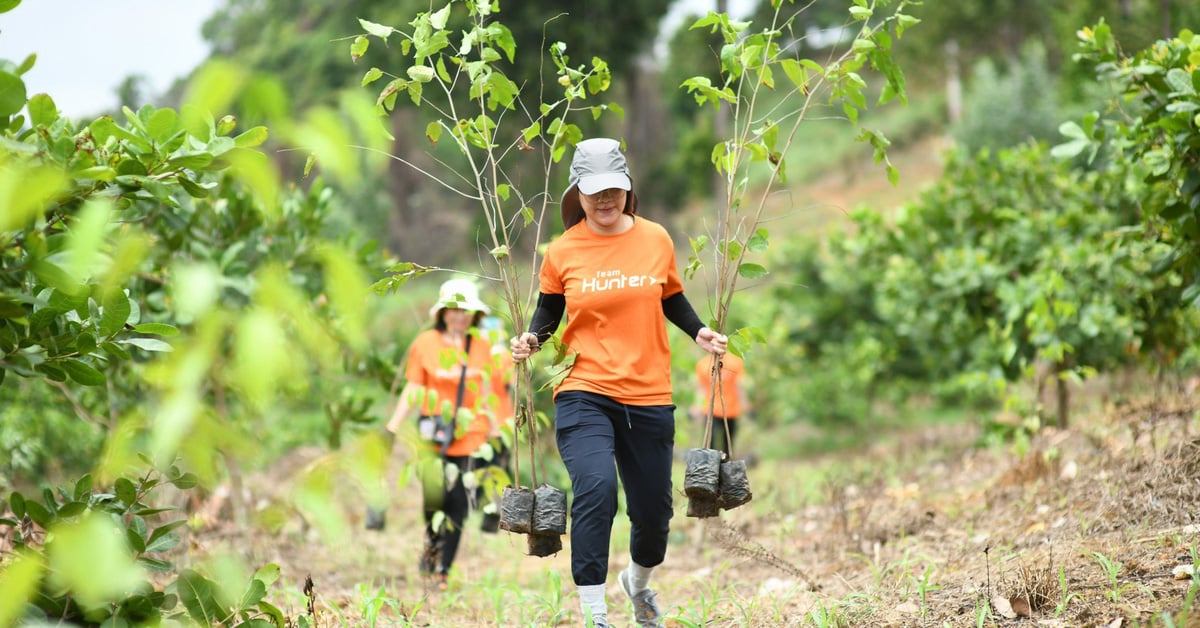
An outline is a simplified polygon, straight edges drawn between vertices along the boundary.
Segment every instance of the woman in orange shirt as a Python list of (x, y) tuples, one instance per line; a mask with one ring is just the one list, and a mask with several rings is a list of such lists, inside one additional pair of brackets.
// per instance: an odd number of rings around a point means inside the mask
[(572, 483), (571, 566), (585, 619), (590, 616), (595, 626), (608, 626), (605, 595), (612, 524), (617, 512), (618, 475), (624, 488), (631, 529), (629, 567), (618, 574), (621, 587), (630, 598), (638, 626), (661, 626), (662, 614), (654, 592), (648, 587), (652, 570), (665, 559), (672, 508), (671, 474), (675, 424), (666, 320), (683, 330), (706, 352), (725, 353), (726, 338), (704, 326), (685, 297), (670, 236), (662, 226), (636, 215), (637, 199), (620, 144), (614, 139), (598, 138), (578, 142), (571, 166), (569, 185), (560, 202), (565, 232), (549, 245), (539, 272), (540, 295), (527, 332), (511, 340), (512, 357), (520, 363), (556, 332), (565, 310), (567, 321), (561, 340), (575, 356), (571, 371), (554, 390), (557, 445)]
[[(494, 363), (490, 344), (477, 333), (476, 325), (490, 309), (480, 300), (477, 286), (468, 279), (451, 279), (442, 284), (437, 301), (430, 311), (435, 327), (419, 334), (409, 347), (405, 376), (407, 380), (387, 429), (395, 434), (415, 409), (419, 412), (418, 433), (426, 442), (426, 451), (417, 455), (442, 455), (449, 471), (441, 510), (446, 515), (437, 529), (433, 527), (437, 506), (425, 503), (424, 514), (427, 526), (425, 549), (420, 562), (421, 571), (435, 576), (439, 588), (445, 589), (449, 573), (458, 549), (463, 525), (469, 510), (469, 498), (461, 478), (479, 464), (472, 456), (490, 437), (498, 435), (498, 427), (488, 402), (488, 378)], [(439, 432), (449, 432), (446, 439), (438, 440)]]

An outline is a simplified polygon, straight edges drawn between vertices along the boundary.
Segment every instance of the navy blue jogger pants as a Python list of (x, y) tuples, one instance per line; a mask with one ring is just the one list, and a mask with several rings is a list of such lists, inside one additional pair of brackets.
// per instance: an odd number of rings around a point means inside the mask
[(627, 406), (602, 395), (579, 391), (566, 391), (557, 395), (555, 401), (557, 446), (571, 480), (573, 496), (570, 531), (572, 576), (577, 586), (603, 584), (607, 580), (611, 532), (618, 505), (618, 475), (625, 491), (627, 514), (631, 524), (630, 554), (633, 561), (644, 567), (654, 567), (663, 562), (668, 542), (670, 520), (673, 514), (671, 477), (675, 426), (674, 405), (652, 406)]

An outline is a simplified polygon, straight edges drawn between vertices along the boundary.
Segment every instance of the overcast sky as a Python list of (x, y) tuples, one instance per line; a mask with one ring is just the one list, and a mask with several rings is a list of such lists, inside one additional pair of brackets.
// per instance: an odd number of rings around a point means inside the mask
[[(186, 75), (207, 57), (208, 49), (200, 34), (202, 24), (224, 0), (24, 0), (14, 10), (0, 15), (0, 58), (19, 63), (32, 53), (37, 53), (37, 63), (24, 77), (29, 94), (49, 93), (64, 114), (75, 117), (92, 115), (116, 106), (116, 87), (129, 75), (140, 74), (147, 78), (150, 90), (155, 93), (165, 91), (175, 79)], [(685, 13), (701, 13), (716, 6), (715, 0), (678, 0), (664, 21), (664, 30), (676, 28)], [(753, 4), (753, 0), (729, 0), (730, 13), (742, 16)]]

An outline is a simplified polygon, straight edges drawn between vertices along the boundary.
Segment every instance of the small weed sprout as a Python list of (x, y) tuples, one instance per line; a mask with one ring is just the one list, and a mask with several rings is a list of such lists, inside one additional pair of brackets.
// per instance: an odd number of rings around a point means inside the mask
[(1118, 577), (1120, 572), (1123, 568), (1123, 564), (1115, 561), (1098, 552), (1091, 552), (1091, 556), (1103, 567), (1110, 589), (1106, 592), (1106, 597), (1111, 601), (1115, 603), (1119, 602), (1126, 589), (1132, 587), (1141, 589), (1154, 598), (1153, 592), (1147, 587), (1138, 583), (1121, 584)]
[[(372, 627), (378, 625), (381, 611), (386, 607), (392, 610), (395, 618), (389, 618), (386, 624), (391, 625), (409, 626), (411, 614), (406, 613), (399, 601), (386, 595), (385, 588), (381, 586), (372, 591), (367, 589), (365, 585), (360, 583), (356, 588), (357, 595), (361, 601), (360, 606), (366, 625)], [(419, 602), (412, 612), (413, 615), (420, 606)]]
[(1060, 616), (1069, 608), (1073, 601), (1079, 598), (1078, 594), (1069, 591), (1067, 579), (1064, 566), (1060, 565), (1058, 568), (1058, 580), (1060, 595), (1059, 600), (1055, 609), (1055, 615)]
[(1107, 596), (1114, 604), (1120, 600), (1121, 588), (1118, 576), (1124, 564), (1115, 561), (1100, 552), (1091, 552), (1092, 557), (1102, 568), (1107, 581), (1109, 585)]
[(939, 585), (932, 584), (933, 564), (927, 563), (924, 571), (920, 577), (910, 574), (910, 578), (916, 586), (920, 601), (920, 609), (921, 617), (925, 617), (927, 612), (928, 596), (930, 592), (942, 589)]

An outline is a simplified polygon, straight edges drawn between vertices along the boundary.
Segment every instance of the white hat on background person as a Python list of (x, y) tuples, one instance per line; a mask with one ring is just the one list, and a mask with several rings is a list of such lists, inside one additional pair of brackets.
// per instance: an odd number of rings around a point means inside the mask
[(440, 287), (437, 300), (429, 311), (431, 317), (436, 319), (440, 310), (448, 308), (468, 310), (476, 313), (489, 314), (491, 309), (479, 298), (479, 289), (475, 282), (466, 278), (456, 278), (445, 281)]

